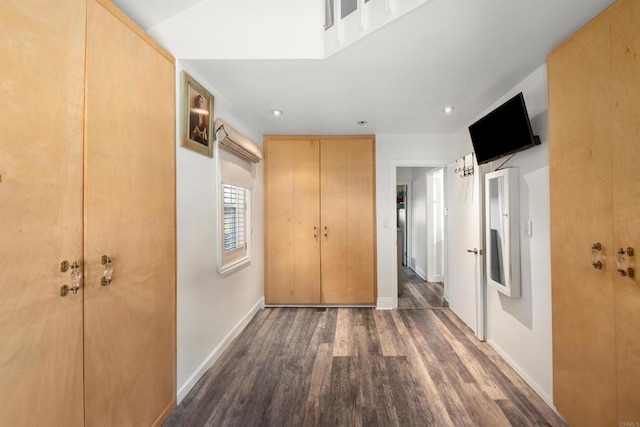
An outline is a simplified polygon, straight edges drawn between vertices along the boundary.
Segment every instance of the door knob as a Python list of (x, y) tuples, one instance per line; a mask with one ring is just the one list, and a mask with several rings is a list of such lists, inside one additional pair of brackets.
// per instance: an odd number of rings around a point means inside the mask
[(103, 255), (101, 259), (101, 263), (104, 267), (101, 283), (102, 286), (109, 286), (112, 280), (113, 269), (112, 262), (109, 256)]
[(485, 250), (484, 249), (480, 249), (474, 248), (472, 249), (467, 249), (467, 252), (476, 254), (483, 255), (485, 254)]

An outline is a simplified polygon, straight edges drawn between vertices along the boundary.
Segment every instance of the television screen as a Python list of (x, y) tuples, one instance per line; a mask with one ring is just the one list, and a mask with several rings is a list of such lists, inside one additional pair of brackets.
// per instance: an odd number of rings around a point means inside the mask
[(539, 138), (533, 135), (523, 95), (521, 92), (470, 126), (469, 130), (476, 157), (478, 164), (486, 163), (507, 155), (529, 148), (540, 143)]

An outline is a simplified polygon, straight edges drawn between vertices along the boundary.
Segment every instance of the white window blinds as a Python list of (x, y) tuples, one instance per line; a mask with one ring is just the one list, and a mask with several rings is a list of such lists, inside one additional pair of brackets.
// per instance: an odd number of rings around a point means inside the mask
[(223, 258), (223, 266), (235, 261), (244, 259), (247, 255), (247, 202), (249, 190), (245, 188), (227, 184), (223, 184)]

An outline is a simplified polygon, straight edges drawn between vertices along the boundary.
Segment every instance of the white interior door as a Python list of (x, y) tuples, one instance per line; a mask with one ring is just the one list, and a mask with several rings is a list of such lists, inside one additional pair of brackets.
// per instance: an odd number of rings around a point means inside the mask
[[(482, 235), (482, 201), (481, 192), (483, 177), (472, 155), (467, 155), (464, 160), (461, 159), (447, 166), (446, 170), (447, 242), (447, 250), (446, 295), (451, 310), (471, 328), (479, 339), (484, 339), (484, 259), (483, 255), (484, 251)], [(462, 176), (461, 168), (473, 165), (473, 174), (466, 176)]]
[(427, 279), (430, 282), (443, 282), (444, 278), (444, 261), (445, 257), (444, 250), (444, 196), (443, 185), (444, 169), (439, 169), (434, 172), (427, 174), (427, 257), (428, 260), (427, 269), (428, 274)]

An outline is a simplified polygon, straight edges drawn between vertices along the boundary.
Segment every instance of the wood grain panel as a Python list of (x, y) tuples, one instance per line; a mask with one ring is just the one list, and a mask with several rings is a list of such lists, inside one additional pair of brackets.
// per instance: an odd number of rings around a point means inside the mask
[(266, 300), (268, 304), (318, 304), (320, 300), (320, 244), (319, 197), (319, 140), (309, 137), (266, 136), (265, 141), (265, 200), (266, 236), (265, 240), (266, 254), (265, 270), (266, 274)]
[(141, 28), (127, 15), (122, 11), (110, 0), (93, 0), (111, 13), (114, 17), (121, 21), (124, 25), (128, 27), (130, 31), (145, 41), (147, 45), (155, 49), (160, 55), (164, 56), (167, 60), (173, 64), (175, 64), (175, 58), (157, 42), (146, 32)]
[(320, 243), (321, 239), (320, 224), (320, 210), (319, 141), (315, 139), (296, 140), (293, 144), (293, 189), (294, 219), (293, 224), (294, 242), (293, 253), (294, 285), (295, 303), (317, 304), (321, 301), (320, 288)]
[[(640, 189), (638, 185), (637, 170), (640, 163), (640, 64), (640, 2), (629, 0), (617, 2), (611, 11), (612, 91), (613, 101), (612, 109), (614, 120), (613, 144), (614, 220), (614, 238), (615, 248), (633, 247), (636, 251), (640, 251)], [(612, 272), (615, 277), (615, 302), (617, 365), (617, 423), (640, 421), (640, 280), (637, 274), (634, 278), (625, 277)], [(637, 260), (640, 253), (636, 253), (630, 260), (637, 271), (640, 265)]]
[(265, 155), (264, 177), (265, 181), (265, 300), (267, 304), (283, 304), (295, 302), (293, 264), (294, 260), (293, 241), (294, 237), (293, 233), (294, 205), (293, 196), (294, 190), (293, 147), (294, 141), (274, 139), (266, 136), (264, 141)]
[(347, 234), (347, 225), (349, 214), (347, 207), (347, 153), (345, 140), (337, 139), (321, 139), (320, 165), (321, 179), (321, 223), (322, 227), (321, 250), (321, 281), (322, 303), (342, 303), (343, 290), (347, 288), (347, 275), (350, 260), (349, 256)]
[[(85, 304), (85, 409), (87, 425), (148, 425), (162, 422), (162, 418), (175, 404), (175, 352), (175, 273), (175, 71), (172, 63), (109, 11), (93, 1), (88, 1), (86, 109), (85, 234), (86, 283)], [(101, 287), (102, 266), (100, 260), (102, 255), (111, 256), (114, 271), (111, 286)]]
[[(616, 270), (612, 234), (613, 200), (612, 196), (611, 135), (612, 121), (610, 107), (611, 72), (609, 46), (609, 14), (605, 12), (552, 53), (548, 58), (549, 100), (552, 288), (554, 403), (565, 419), (572, 425), (614, 425), (616, 416), (614, 294), (612, 270)], [(592, 268), (590, 256), (591, 246), (598, 241), (604, 246), (603, 270)]]
[(79, 0), (56, 2), (32, 0), (3, 0), (0, 4), (0, 77), (2, 89), (0, 100), (0, 254), (2, 261), (0, 276), (0, 426), (27, 426), (44, 425), (83, 426), (82, 309), (83, 291), (61, 298), (60, 287), (69, 283), (69, 273), (60, 273), (60, 262), (64, 260), (82, 262), (82, 130), (83, 122), (85, 3)]
[(346, 142), (347, 166), (347, 207), (346, 228), (349, 258), (349, 267), (347, 271), (347, 286), (342, 291), (341, 299), (347, 303), (375, 303), (375, 285), (376, 281), (375, 252), (376, 243), (375, 234), (375, 166), (374, 153), (375, 149), (373, 137), (358, 139), (351, 139)]
[(322, 138), (320, 142), (321, 152), (321, 200), (322, 238), (321, 254), (322, 276), (322, 302), (330, 304), (373, 304), (375, 300), (375, 206), (374, 141), (372, 137), (336, 137), (334, 138)]

